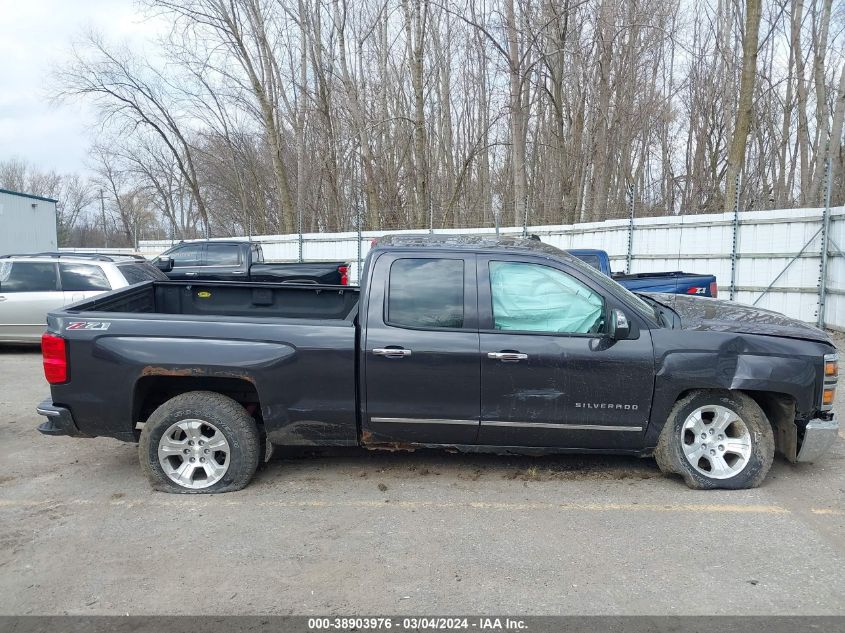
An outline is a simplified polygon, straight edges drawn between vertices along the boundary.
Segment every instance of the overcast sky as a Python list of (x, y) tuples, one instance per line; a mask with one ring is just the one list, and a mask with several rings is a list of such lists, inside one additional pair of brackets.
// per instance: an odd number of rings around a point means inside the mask
[(54, 169), (62, 172), (85, 171), (85, 158), (90, 139), (88, 128), (92, 122), (90, 111), (84, 105), (71, 104), (54, 107), (49, 104), (50, 71), (67, 58), (69, 48), (86, 28), (92, 27), (101, 31), (112, 41), (126, 41), (138, 46), (147, 38), (154, 36), (156, 27), (152, 22), (144, 20), (133, 0), (0, 0), (0, 127), (0, 160), (16, 157), (24, 159), (43, 169)]

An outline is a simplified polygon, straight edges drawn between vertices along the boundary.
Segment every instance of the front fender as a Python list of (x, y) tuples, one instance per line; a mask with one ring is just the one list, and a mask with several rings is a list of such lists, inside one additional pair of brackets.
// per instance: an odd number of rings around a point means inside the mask
[[(796, 412), (799, 417), (809, 416), (817, 408), (822, 367), (821, 359), (826, 350), (819, 343), (799, 340), (744, 334), (684, 331), (680, 333), (655, 331), (656, 370), (654, 403), (645, 438), (646, 448), (654, 446), (674, 404), (683, 393), (693, 389), (719, 389), (770, 392), (788, 396), (795, 402)], [(682, 341), (686, 344), (686, 350), (672, 344)]]

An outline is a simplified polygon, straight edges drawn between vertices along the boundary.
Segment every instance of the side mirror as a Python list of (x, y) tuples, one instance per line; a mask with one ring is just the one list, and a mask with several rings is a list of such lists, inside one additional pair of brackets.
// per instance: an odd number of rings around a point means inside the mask
[(618, 309), (613, 309), (610, 314), (609, 325), (609, 329), (608, 333), (610, 338), (614, 340), (623, 340), (628, 338), (631, 331), (631, 327), (628, 318), (624, 312)]
[(154, 263), (156, 267), (160, 270), (165, 273), (172, 271), (174, 263), (173, 259), (170, 257), (161, 257), (156, 259)]

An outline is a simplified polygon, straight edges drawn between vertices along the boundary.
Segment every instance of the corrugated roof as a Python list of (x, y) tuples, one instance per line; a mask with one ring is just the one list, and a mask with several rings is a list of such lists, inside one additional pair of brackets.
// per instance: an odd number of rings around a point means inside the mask
[(2, 193), (19, 196), (36, 200), (57, 203), (57, 200), (32, 194), (24, 193), (0, 188), (0, 193)]

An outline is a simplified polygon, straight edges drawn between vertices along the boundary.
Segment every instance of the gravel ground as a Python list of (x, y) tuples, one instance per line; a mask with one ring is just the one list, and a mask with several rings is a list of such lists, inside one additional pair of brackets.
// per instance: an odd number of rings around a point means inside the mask
[[(778, 459), (763, 486), (751, 491), (690, 491), (679, 480), (662, 477), (653, 461), (619, 457), (574, 457), (519, 458), (435, 453), (385, 454), (354, 450), (320, 454), (276, 456), (245, 491), (217, 496), (175, 496), (152, 492), (140, 472), (135, 446), (107, 439), (48, 438), (37, 433), (34, 406), (49, 393), (35, 348), (0, 349), (0, 614), (436, 614), (465, 613), (556, 614), (845, 614), (845, 443), (841, 439), (823, 463), (795, 466)], [(836, 404), (839, 415), (845, 414), (845, 389)]]

